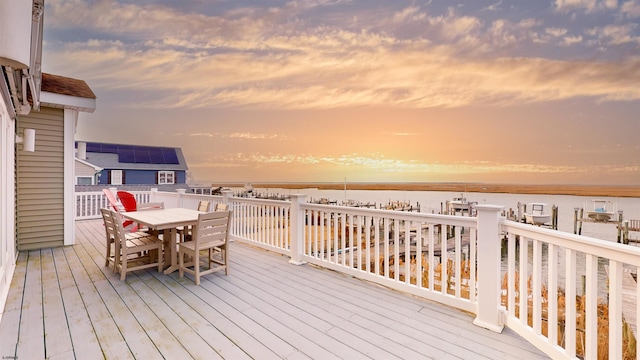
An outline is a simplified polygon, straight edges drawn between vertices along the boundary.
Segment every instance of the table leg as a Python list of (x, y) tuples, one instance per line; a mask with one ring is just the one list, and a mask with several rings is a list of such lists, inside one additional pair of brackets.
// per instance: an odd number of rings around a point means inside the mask
[[(164, 274), (169, 274), (174, 271), (178, 270), (177, 251), (177, 232), (175, 228), (168, 230), (170, 231), (165, 230), (165, 244), (165, 263), (171, 264), (166, 270), (165, 268)], [(169, 260), (166, 258), (169, 257)], [(167, 248), (169, 251), (167, 252)]]

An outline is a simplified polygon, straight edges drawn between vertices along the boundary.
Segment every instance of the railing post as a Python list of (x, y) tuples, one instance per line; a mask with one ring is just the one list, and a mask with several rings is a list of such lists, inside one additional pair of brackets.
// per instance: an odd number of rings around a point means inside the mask
[(182, 208), (183, 206), (183, 196), (186, 192), (186, 189), (178, 189), (176, 190), (177, 194), (177, 206), (178, 208)]
[(477, 261), (478, 287), (477, 316), (473, 323), (478, 326), (500, 333), (503, 329), (504, 324), (501, 320), (501, 314), (500, 291), (501, 283), (500, 279), (501, 267), (500, 239), (499, 224), (500, 212), (504, 206), (488, 205), (477, 205)]
[(227, 204), (229, 207), (230, 209), (230, 198), (232, 197), (233, 193), (233, 191), (228, 189), (227, 190), (223, 190), (221, 191), (223, 198), (222, 202), (223, 204)]
[(149, 202), (155, 202), (157, 201), (156, 198), (158, 190), (158, 188), (153, 188), (149, 189), (151, 190)]
[(304, 249), (304, 225), (305, 227), (304, 211), (300, 205), (304, 203), (306, 196), (302, 194), (290, 194), (291, 203), (290, 222), (291, 239), (290, 244), (291, 258), (289, 262), (296, 265), (301, 265), (307, 263), (301, 260)]

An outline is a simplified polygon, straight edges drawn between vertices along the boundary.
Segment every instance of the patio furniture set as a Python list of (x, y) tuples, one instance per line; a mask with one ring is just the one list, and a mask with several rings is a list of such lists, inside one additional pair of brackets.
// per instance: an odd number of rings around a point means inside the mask
[[(112, 209), (102, 208), (101, 212), (104, 223), (106, 244), (105, 265), (120, 273), (120, 280), (125, 281), (127, 272), (156, 267), (160, 273), (169, 274), (177, 270), (182, 278), (185, 272), (193, 275), (196, 285), (200, 285), (200, 277), (223, 269), (228, 275), (228, 259), (229, 249), (228, 242), (231, 213), (224, 204), (219, 204), (213, 212), (209, 212), (209, 201), (201, 201), (196, 209), (174, 208), (164, 208), (164, 203), (152, 203), (138, 204), (133, 194), (123, 191), (117, 191), (118, 201), (109, 189), (103, 190)], [(204, 258), (200, 253), (205, 250), (209, 253)], [(206, 260), (207, 264), (201, 264), (201, 260)]]

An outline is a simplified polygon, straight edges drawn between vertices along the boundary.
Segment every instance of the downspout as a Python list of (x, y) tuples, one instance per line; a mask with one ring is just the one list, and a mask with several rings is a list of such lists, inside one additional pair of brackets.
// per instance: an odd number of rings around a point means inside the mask
[[(27, 95), (27, 85), (28, 79), (30, 76), (27, 69), (23, 69), (22, 84), (22, 103), (20, 106), (21, 114), (27, 114), (31, 111), (31, 106), (28, 102)], [(35, 95), (32, 90), (32, 97), (34, 100), (34, 104), (35, 102)]]

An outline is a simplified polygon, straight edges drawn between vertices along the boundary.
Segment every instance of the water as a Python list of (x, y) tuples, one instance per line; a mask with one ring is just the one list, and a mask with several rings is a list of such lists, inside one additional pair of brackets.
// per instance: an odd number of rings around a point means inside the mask
[[(455, 192), (384, 190), (345, 190), (293, 189), (277, 189), (255, 189), (260, 193), (288, 195), (293, 194), (306, 194), (307, 200), (314, 199), (327, 198), (331, 200), (336, 200), (339, 204), (344, 201), (351, 200), (363, 202), (374, 202), (379, 205), (394, 201), (408, 201), (412, 206), (419, 203), (421, 212), (432, 213), (439, 213), (444, 204), (455, 197), (459, 197), (461, 193)], [(558, 206), (558, 230), (573, 234), (575, 208), (584, 208), (589, 209), (587, 203), (595, 198), (590, 196), (546, 195), (486, 193), (465, 193), (465, 197), (471, 202), (481, 204), (502, 205), (506, 210), (512, 209), (516, 212), (518, 203), (545, 203)], [(609, 241), (616, 242), (618, 234), (616, 225), (611, 223), (594, 223), (584, 222), (582, 228), (582, 235)], [(623, 211), (624, 219), (640, 219), (640, 198), (604, 197), (596, 197), (600, 199), (610, 200), (616, 204), (619, 211)], [(606, 298), (607, 288), (607, 274), (604, 267), (609, 263), (604, 259), (598, 259), (598, 285), (600, 298)], [(557, 267), (559, 286), (564, 288), (565, 253), (559, 248), (558, 253), (558, 267)], [(578, 277), (585, 273), (585, 254), (578, 253), (576, 262)], [(543, 274), (546, 279), (546, 266), (547, 258), (546, 247), (544, 247), (543, 256)], [(629, 232), (630, 239), (640, 240), (640, 232)], [(582, 285), (579, 277), (576, 287), (577, 295), (582, 295)], [(503, 254), (503, 272), (506, 271), (506, 254)], [(529, 247), (528, 251), (531, 259), (533, 249)]]
[[(374, 202), (378, 204), (385, 204), (391, 201), (408, 201), (413, 205), (420, 204), (421, 212), (434, 213), (439, 213), (442, 205), (455, 197), (459, 197), (459, 192), (385, 190), (346, 190), (292, 189), (283, 189), (272, 188), (268, 189), (255, 189), (260, 193), (274, 193), (286, 195), (295, 194), (306, 194), (308, 199), (328, 198), (339, 203), (348, 200), (354, 200), (364, 202)], [(590, 196), (546, 195), (484, 193), (465, 193), (465, 197), (471, 202), (482, 204), (501, 205), (508, 209), (517, 210), (517, 204), (535, 202), (556, 205), (558, 209), (558, 230), (573, 234), (574, 224), (574, 209), (585, 207), (587, 202), (596, 198)], [(617, 229), (615, 224), (593, 223), (584, 222), (582, 228), (582, 235), (617, 242)], [(640, 219), (640, 198), (604, 197), (597, 198), (610, 200), (617, 204), (617, 210), (623, 210), (624, 219)], [(630, 232), (630, 239), (640, 239), (640, 232)]]

